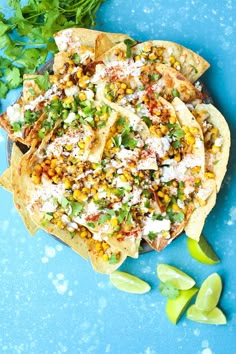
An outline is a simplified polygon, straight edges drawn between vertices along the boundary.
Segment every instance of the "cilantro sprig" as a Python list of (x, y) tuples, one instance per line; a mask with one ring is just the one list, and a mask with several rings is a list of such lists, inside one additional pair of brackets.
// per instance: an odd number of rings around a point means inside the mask
[[(39, 67), (44, 63), (48, 55), (55, 53), (57, 50), (53, 37), (55, 33), (66, 28), (79, 27), (89, 28), (95, 24), (94, 20), (96, 12), (101, 4), (104, 0), (53, 0), (49, 1), (33, 0), (28, 0), (24, 7), (19, 0), (8, 0), (8, 4), (13, 13), (12, 17), (6, 18), (4, 12), (0, 12), (0, 49), (2, 53), (0, 56), (0, 99), (6, 98), (8, 91), (18, 87), (22, 84), (22, 78), (25, 73), (31, 74), (36, 72)], [(18, 39), (13, 40), (13, 37)]]

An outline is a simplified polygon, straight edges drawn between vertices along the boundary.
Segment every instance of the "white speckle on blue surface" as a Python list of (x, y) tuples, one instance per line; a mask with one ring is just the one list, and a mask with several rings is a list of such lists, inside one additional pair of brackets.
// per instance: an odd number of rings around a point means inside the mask
[(4, 142), (4, 138), (1, 134), (0, 137), (0, 143)]
[(68, 280), (64, 279), (64, 275), (61, 273), (60, 273), (56, 275), (56, 276), (52, 281), (52, 283), (55, 287), (58, 294), (62, 295), (66, 293), (68, 289), (68, 284), (69, 284)]
[(6, 219), (6, 220), (1, 221), (0, 224), (0, 229), (2, 232), (6, 232), (8, 230), (9, 226), (9, 220)]
[(203, 349), (201, 353), (202, 354), (214, 354), (210, 348), (205, 348), (207, 349)]
[(200, 334), (200, 331), (197, 327), (196, 329), (194, 329), (193, 333), (197, 338)]
[(47, 246), (45, 246), (45, 255), (50, 258), (51, 258), (55, 257), (56, 253), (56, 251), (53, 247)]
[(232, 207), (231, 208), (229, 213), (230, 219), (226, 222), (228, 223), (226, 224), (230, 226), (234, 224), (236, 220), (236, 207), (234, 206)]

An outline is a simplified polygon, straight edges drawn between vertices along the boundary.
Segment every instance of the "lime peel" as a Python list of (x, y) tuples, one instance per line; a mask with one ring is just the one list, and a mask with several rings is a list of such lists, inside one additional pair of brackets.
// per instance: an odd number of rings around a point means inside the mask
[(118, 289), (125, 292), (138, 294), (142, 294), (146, 293), (150, 291), (151, 287), (148, 283), (141, 279), (128, 273), (119, 271), (115, 271), (110, 274), (110, 280), (113, 285)]
[(202, 263), (211, 265), (216, 264), (220, 262), (219, 258), (215, 252), (212, 247), (203, 235), (201, 235), (199, 241), (197, 241), (188, 237), (187, 238), (187, 247), (190, 254), (194, 259)]
[(192, 321), (201, 323), (208, 324), (222, 325), (227, 323), (227, 320), (225, 315), (222, 311), (222, 310), (217, 307), (216, 307), (212, 310), (209, 312), (200, 311), (197, 307), (196, 305), (191, 305), (187, 311), (187, 318)]
[(222, 289), (222, 282), (221, 278), (217, 273), (213, 273), (205, 279), (201, 286), (198, 294), (196, 300), (196, 306), (200, 311), (209, 312), (213, 310), (217, 305), (219, 301)]
[(192, 278), (187, 274), (175, 267), (167, 264), (158, 264), (157, 269), (157, 274), (160, 280), (164, 283), (168, 282), (173, 285), (176, 289), (181, 290), (187, 290), (191, 288), (195, 285), (195, 280)]
[(182, 316), (191, 301), (195, 295), (198, 291), (198, 287), (193, 287), (193, 288), (186, 290), (181, 290), (179, 291), (179, 295), (177, 298), (173, 299), (168, 299), (166, 306), (166, 312), (169, 319), (173, 324), (177, 324), (177, 323)]

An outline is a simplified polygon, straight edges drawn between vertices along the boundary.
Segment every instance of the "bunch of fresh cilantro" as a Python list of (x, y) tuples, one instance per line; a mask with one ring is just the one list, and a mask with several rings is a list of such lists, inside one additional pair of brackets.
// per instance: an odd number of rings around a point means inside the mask
[(0, 56), (0, 99), (5, 98), (9, 90), (19, 87), (22, 83), (23, 74), (28, 73), (33, 73), (43, 64), (50, 53), (54, 53), (58, 50), (52, 37), (54, 33), (63, 29), (73, 27), (84, 27), (88, 28), (94, 25), (94, 20), (95, 14), (103, 0), (28, 0), (23, 7), (20, 0), (8, 0), (8, 4), (12, 11), (12, 17), (6, 18), (4, 14), (5, 10), (2, 6), (0, 13), (0, 50), (2, 54)]

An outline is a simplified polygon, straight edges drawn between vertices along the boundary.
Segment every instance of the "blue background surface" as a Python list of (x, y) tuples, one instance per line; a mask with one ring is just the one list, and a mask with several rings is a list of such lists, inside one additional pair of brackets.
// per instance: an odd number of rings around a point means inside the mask
[[(221, 264), (209, 266), (198, 263), (188, 255), (185, 236), (181, 237), (159, 254), (153, 252), (140, 256), (138, 260), (128, 259), (121, 269), (142, 278), (151, 284), (152, 290), (146, 295), (134, 295), (121, 292), (110, 285), (108, 276), (95, 273), (90, 265), (71, 250), (43, 232), (39, 232), (35, 237), (30, 237), (25, 228), (13, 205), (11, 195), (2, 189), (0, 191), (0, 353), (59, 354), (63, 353), (162, 354), (177, 353), (200, 354), (236, 354), (236, 348), (236, 172), (235, 135), (236, 127), (236, 101), (235, 97), (236, 81), (236, 1), (231, 0), (221, 1), (180, 0), (150, 1), (107, 0), (100, 8), (97, 18), (97, 28), (104, 31), (125, 32), (139, 40), (156, 39), (164, 39), (178, 42), (198, 52), (210, 62), (211, 67), (203, 78), (213, 97), (216, 105), (222, 112), (229, 123), (232, 135), (232, 147), (228, 171), (223, 185), (217, 199), (217, 204), (207, 220), (204, 232), (221, 259)], [(165, 312), (165, 298), (161, 296), (158, 290), (158, 280), (156, 276), (156, 265), (160, 263), (169, 263), (185, 271), (195, 278), (198, 286), (210, 273), (217, 272), (223, 277), (224, 288), (220, 303), (221, 307), (228, 317), (228, 324), (224, 326), (203, 325), (189, 321), (184, 315), (176, 327), (168, 321)], [(6, 147), (6, 134), (0, 129), (0, 174), (7, 168)], [(12, 92), (7, 100), (1, 101), (3, 110), (17, 97), (17, 92)]]

